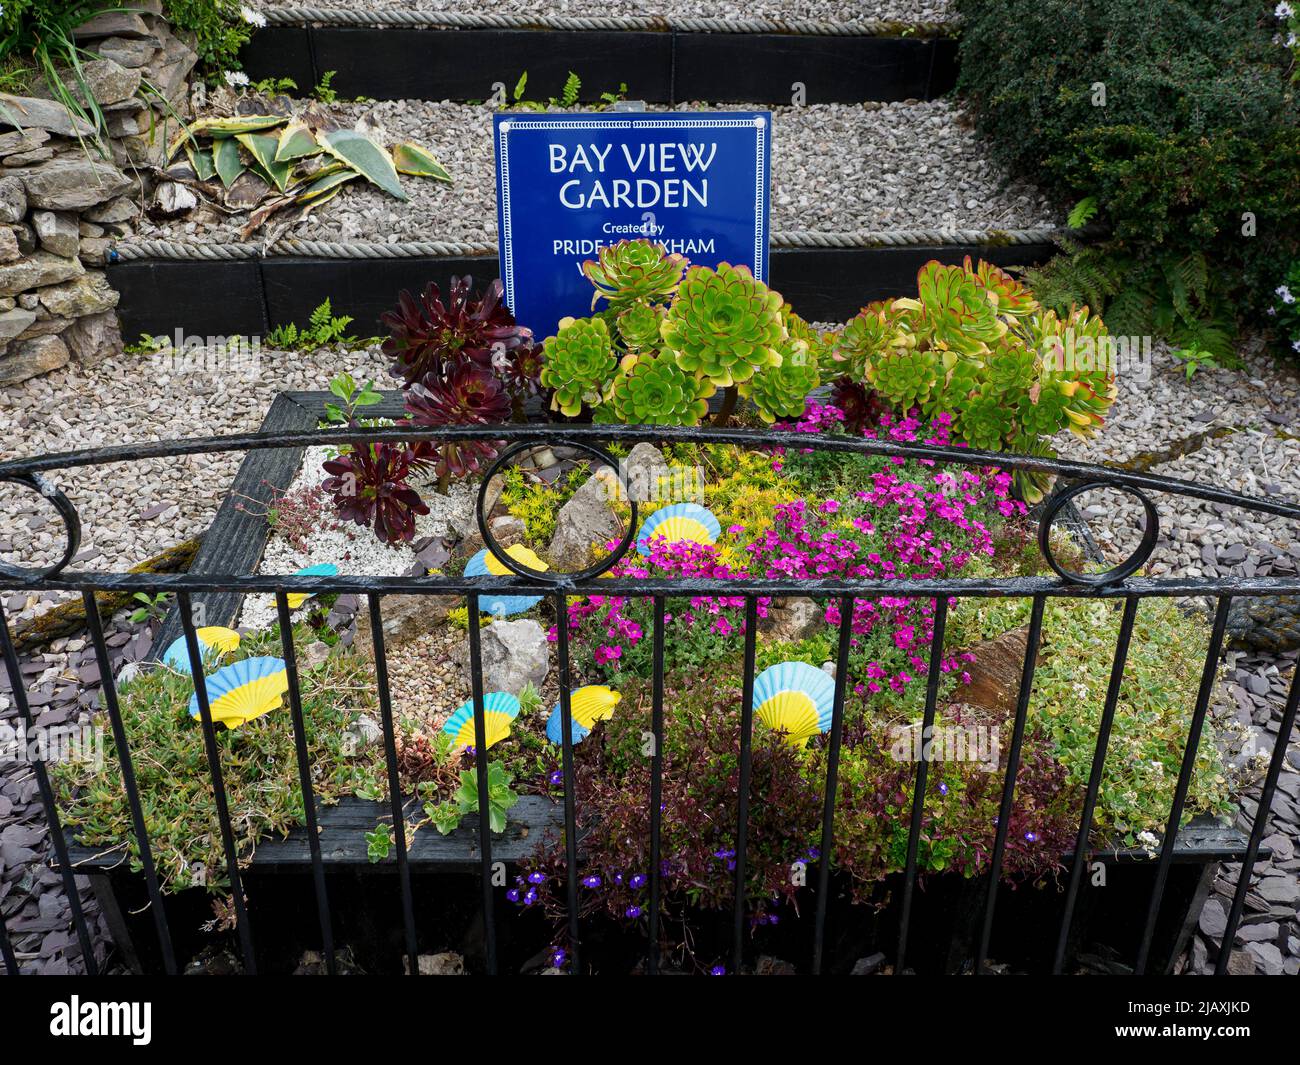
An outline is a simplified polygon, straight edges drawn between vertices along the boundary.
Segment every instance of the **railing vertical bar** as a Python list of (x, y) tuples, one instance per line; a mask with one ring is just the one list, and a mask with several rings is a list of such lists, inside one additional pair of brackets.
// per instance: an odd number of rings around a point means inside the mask
[(1156, 924), (1164, 895), (1173, 854), (1211, 696), (1215, 685), (1232, 596), (1220, 596), (1218, 601), (1195, 707), (1189, 729), (1189, 733), (1158, 862), (1156, 875), (1134, 971), (1137, 976), (1144, 973), (1148, 962)]
[(203, 666), (203, 662), (193, 618), (190, 593), (182, 591), (177, 594), (177, 609), (182, 626), (194, 686), (220, 830), (227, 864), (236, 922), (246, 975), (255, 975), (257, 970), (250, 924), (245, 902), (238, 862), (238, 854), (231, 821)]
[(918, 764), (912, 805), (901, 908), (899, 936), (894, 974), (901, 975), (905, 970), (906, 952), (917, 867), (930, 748), (926, 740), (933, 728), (942, 663), (943, 645), (949, 604), (947, 596), (939, 596), (935, 601), (932, 638), (927, 673), (926, 697), (922, 725), (921, 760)]
[(659, 921), (660, 917), (662, 804), (664, 667), (665, 615), (665, 600), (663, 596), (654, 596), (653, 601), (654, 616), (653, 638), (652, 729), (654, 746), (651, 763), (650, 802), (650, 889), (648, 973), (657, 976), (659, 963)]
[(838, 780), (839, 760), (842, 740), (845, 697), (849, 667), (848, 663), (855, 601), (853, 597), (846, 596), (839, 601), (840, 625), (836, 664), (833, 709), (827, 756), (827, 773), (819, 854), (818, 894), (815, 917), (812, 974), (819, 975), (823, 967), (825, 926), (828, 903), (829, 879), (833, 841), (833, 826)]
[(1070, 877), (1052, 970), (1054, 975), (1062, 972), (1079, 889), (1082, 879), (1096, 803), (1104, 770), (1107, 751), (1139, 600), (1136, 595), (1127, 595), (1125, 600), (1108, 689), (1101, 718), (1070, 871)]
[(744, 946), (745, 890), (750, 783), (752, 768), (753, 696), (755, 680), (755, 667), (757, 620), (757, 597), (745, 596), (744, 666), (740, 731), (740, 755), (738, 789), (737, 830), (735, 850), (735, 895), (733, 919), (733, 945), (732, 972), (738, 974), (742, 967)]
[(1236, 932), (1241, 918), (1253, 871), (1264, 834), (1267, 830), (1268, 814), (1273, 801), (1297, 718), (1297, 708), (1300, 704), (1300, 662), (1293, 671), (1292, 685), (1281, 718), (1268, 769), (1258, 803), (1227, 922), (1221, 937), (1218, 957), (1215, 966), (1216, 975), (1226, 974)]
[(1013, 807), (1014, 795), (1041, 635), (1041, 628), (1045, 605), (1045, 597), (1037, 594), (1033, 599), (1025, 654), (1004, 784), (990, 865), (986, 904), (980, 938), (975, 959), (974, 972), (978, 976), (983, 973), (991, 936), (999, 882)]
[[(93, 951), (89, 929), (67, 850), (67, 846), (58, 812), (56, 799), (45, 764), (41, 759), (35, 759), (32, 765), (46, 815), (48, 827), (73, 917), (73, 925), (82, 951), (87, 974), (98, 975), (98, 967)], [(29, 733), (34, 730), (34, 721), (16, 652), (9, 630), (6, 611), (0, 605), (0, 643), (10, 680), (12, 693), (17, 709)]]
[(479, 836), (486, 965), (488, 975), (496, 975), (498, 966), (495, 919), (494, 893), (492, 881), (492, 854), (486, 728), (482, 668), (479, 596), (472, 593), (468, 599), (470, 669), (475, 725), (475, 756), (479, 814)]
[(556, 617), (559, 697), (562, 739), (561, 747), (563, 781), (567, 884), (567, 896), (571, 970), (574, 975), (581, 975), (578, 900), (578, 857), (576, 815), (576, 784), (573, 755), (567, 597), (559, 592), (553, 599)]
[(0, 961), (3, 961), (5, 968), (5, 975), (16, 976), (20, 975), (17, 957), (8, 934), (7, 923), (2, 910), (0, 910)]
[(386, 652), (379, 594), (371, 591), (368, 595), (368, 608), (375, 665), (376, 680), (384, 741), (390, 797), (390, 807), (393, 824), (402, 907), (406, 948), (411, 976), (419, 976), (418, 952), (411, 880), (408, 856), (400, 775), (397, 758), (395, 731), (386, 659)]
[(337, 975), (337, 968), (323, 859), (321, 854), (315, 797), (311, 774), (311, 761), (307, 742), (291, 617), (285, 592), (277, 591), (275, 596), (283, 651), (287, 669), (288, 691), (299, 779), (303, 802), (323, 950), (328, 975)]
[(151, 906), (165, 973), (174, 976), (177, 970), (173, 941), (170, 932), (149, 838), (131, 754), (97, 604), (93, 591), (84, 591), (83, 602), (90, 636), (101, 678), (101, 687), (118, 757), (123, 784), (137, 841), (142, 869)]

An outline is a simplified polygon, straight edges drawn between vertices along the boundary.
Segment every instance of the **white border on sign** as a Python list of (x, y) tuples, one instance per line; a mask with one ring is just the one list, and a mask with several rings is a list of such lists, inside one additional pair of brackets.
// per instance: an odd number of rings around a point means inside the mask
[(764, 164), (768, 122), (763, 114), (744, 118), (646, 118), (622, 119), (596, 118), (568, 121), (555, 119), (513, 118), (501, 122), (498, 127), (501, 168), (500, 190), (502, 214), (503, 279), (507, 306), (514, 307), (514, 272), (512, 226), (512, 207), (510, 197), (508, 134), (517, 128), (530, 131), (554, 129), (700, 128), (723, 128), (756, 127), (755, 203), (756, 211), (754, 266), (756, 277), (766, 275), (766, 220), (763, 208), (766, 174)]

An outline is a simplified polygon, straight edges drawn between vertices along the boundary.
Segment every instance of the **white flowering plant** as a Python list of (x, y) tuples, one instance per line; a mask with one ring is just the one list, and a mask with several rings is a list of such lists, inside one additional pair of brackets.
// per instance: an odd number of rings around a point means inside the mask
[(1272, 302), (1267, 312), (1274, 323), (1276, 336), (1280, 347), (1291, 356), (1300, 356), (1300, 259), (1293, 261), (1282, 282), (1274, 290)]
[(1290, 51), (1295, 61), (1292, 70), (1292, 81), (1300, 81), (1300, 0), (1295, 3), (1285, 0), (1281, 0), (1274, 9), (1274, 15), (1279, 23), (1279, 30), (1275, 40)]

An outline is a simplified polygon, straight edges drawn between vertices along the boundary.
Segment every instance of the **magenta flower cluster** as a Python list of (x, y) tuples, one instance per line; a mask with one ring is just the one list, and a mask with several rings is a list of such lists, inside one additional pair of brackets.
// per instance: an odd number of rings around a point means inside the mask
[[(999, 470), (939, 466), (931, 459), (893, 456), (878, 460), (868, 486), (841, 500), (827, 499), (813, 505), (800, 498), (777, 507), (772, 525), (746, 543), (742, 526), (731, 526), (727, 531), (742, 547), (748, 562), (736, 570), (720, 560), (717, 546), (654, 539), (648, 556), (625, 559), (613, 571), (620, 576), (817, 579), (850, 578), (905, 581), (953, 576), (978, 555), (993, 555), (995, 539), (985, 522), (991, 511), (1007, 518), (1024, 512), (1024, 506), (1010, 497), (1011, 476)], [(927, 673), (935, 600), (901, 594), (855, 599), (852, 627), (854, 691), (864, 699), (886, 690), (900, 692)], [(595, 596), (569, 606), (569, 629), (592, 646), (595, 663), (611, 668), (644, 638), (643, 611), (616, 596)], [(694, 596), (673, 601), (666, 623), (687, 628), (705, 626), (722, 637), (743, 632), (743, 598)], [(927, 427), (914, 418), (884, 419), (865, 436), (905, 443), (951, 444), (948, 415), (941, 415)], [(844, 415), (835, 407), (811, 404), (800, 422), (782, 427), (812, 434), (838, 431)], [(961, 669), (969, 654), (942, 659), (944, 673)], [(840, 623), (838, 602), (827, 604), (824, 621), (831, 627)], [(759, 598), (758, 615), (766, 618), (771, 600)]]

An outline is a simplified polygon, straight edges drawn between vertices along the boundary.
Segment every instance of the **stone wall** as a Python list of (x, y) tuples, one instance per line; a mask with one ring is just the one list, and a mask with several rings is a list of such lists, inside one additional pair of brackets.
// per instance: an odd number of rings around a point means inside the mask
[(76, 30), (79, 45), (101, 58), (85, 63), (84, 76), (106, 120), (107, 144), (96, 137), (94, 127), (65, 108), (44, 84), (33, 87), (30, 96), (0, 95), (0, 385), (15, 383), (74, 362), (90, 365), (121, 350), (122, 342), (114, 309), (118, 300), (103, 271), (112, 239), (129, 234), (152, 183), (151, 168), (163, 163), (167, 144), (188, 108), (188, 78), (197, 56), (161, 17), (161, 0), (131, 0), (131, 10), (101, 14)]

